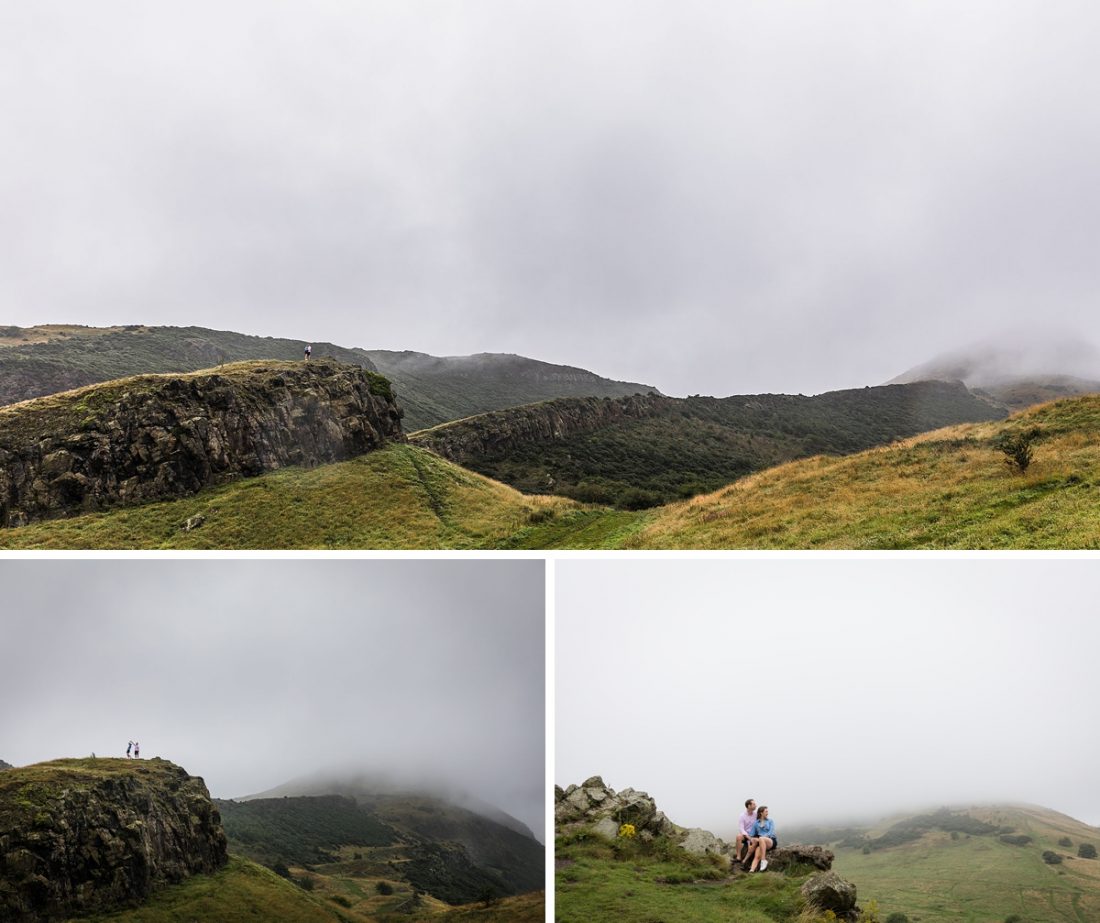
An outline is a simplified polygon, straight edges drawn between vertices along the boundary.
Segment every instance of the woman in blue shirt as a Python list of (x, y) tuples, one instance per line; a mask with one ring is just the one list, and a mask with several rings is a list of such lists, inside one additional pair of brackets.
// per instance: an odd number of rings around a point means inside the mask
[(767, 868), (768, 863), (766, 858), (767, 850), (776, 848), (777, 844), (773, 822), (768, 817), (768, 806), (761, 806), (757, 812), (757, 819), (753, 829), (752, 834), (756, 841), (756, 850), (749, 872), (756, 872), (758, 865), (761, 872)]

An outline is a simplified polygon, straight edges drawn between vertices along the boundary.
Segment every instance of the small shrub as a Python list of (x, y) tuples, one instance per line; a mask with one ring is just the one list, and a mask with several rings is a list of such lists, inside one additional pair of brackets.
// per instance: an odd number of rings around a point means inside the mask
[(1032, 841), (1032, 837), (1027, 835), (1019, 834), (1021, 835), (1001, 835), (999, 838), (1000, 841), (1009, 845), (1020, 846), (1024, 846), (1028, 844)]
[(1085, 843), (1081, 843), (1078, 848), (1078, 857), (1088, 859), (1097, 859), (1097, 849), (1093, 844)]
[(1058, 840), (1058, 845), (1063, 846), (1061, 847), (1069, 848), (1073, 846), (1072, 840), (1068, 836), (1064, 836)]
[(527, 521), (531, 524), (537, 524), (550, 521), (554, 519), (556, 514), (555, 509), (548, 507), (543, 507), (530, 510), (527, 515)]
[(959, 831), (953, 829), (950, 834), (950, 838), (954, 841), (956, 841), (960, 839)]
[(1003, 434), (995, 441), (995, 447), (1004, 453), (1006, 464), (1020, 473), (1025, 473), (1033, 458), (1033, 443), (1040, 434), (1040, 430), (1036, 427), (1032, 429)]
[(1045, 863), (1053, 865), (1062, 863), (1063, 859), (1061, 855), (1049, 850), (1047, 850), (1042, 853), (1042, 857)]
[(1023, 923), (1023, 918), (1018, 914), (1011, 914), (1005, 918), (1004, 923)]
[(271, 867), (272, 871), (276, 874), (285, 879), (291, 879), (291, 874), (289, 869), (285, 863), (281, 861), (276, 861)]
[(909, 918), (904, 912), (893, 912), (887, 916), (885, 923), (910, 923)]
[(872, 852), (870, 845), (864, 845), (861, 851), (863, 855), (868, 855)]
[(377, 893), (384, 895), (392, 895), (394, 892), (394, 887), (389, 883), (385, 881), (378, 881), (375, 886)]
[(619, 496), (617, 504), (621, 509), (629, 511), (636, 511), (650, 508), (661, 504), (661, 497), (654, 492), (637, 488), (629, 488)]
[(295, 880), (295, 883), (305, 891), (313, 891), (315, 888), (315, 880), (311, 877), (303, 877)]
[(624, 823), (619, 827), (618, 836), (621, 838), (631, 839), (635, 837), (637, 832), (634, 824)]
[(352, 906), (352, 902), (346, 897), (342, 895), (331, 895), (330, 900), (342, 907), (349, 908)]

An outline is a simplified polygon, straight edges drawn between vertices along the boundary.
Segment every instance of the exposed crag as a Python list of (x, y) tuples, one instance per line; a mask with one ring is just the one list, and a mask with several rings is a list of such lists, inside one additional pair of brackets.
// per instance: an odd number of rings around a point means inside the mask
[(652, 417), (676, 404), (676, 399), (652, 393), (618, 398), (563, 398), (487, 413), (420, 431), (411, 438), (412, 442), (456, 463), (465, 465), (484, 458), (504, 457), (523, 446), (563, 439), (628, 421)]
[(387, 441), (402, 440), (401, 414), (387, 380), (369, 371), (331, 361), (242, 363), (186, 375), (139, 376), (0, 408), (0, 526), (12, 526), (55, 516), (178, 497), (235, 477), (255, 475), (289, 465), (314, 465), (347, 459), (380, 447)]
[(0, 919), (8, 923), (60, 920), (76, 914), (108, 911), (140, 903), (159, 887), (220, 868), (227, 862), (226, 839), (218, 812), (202, 779), (165, 760), (88, 759), (60, 760), (5, 771), (0, 777)]

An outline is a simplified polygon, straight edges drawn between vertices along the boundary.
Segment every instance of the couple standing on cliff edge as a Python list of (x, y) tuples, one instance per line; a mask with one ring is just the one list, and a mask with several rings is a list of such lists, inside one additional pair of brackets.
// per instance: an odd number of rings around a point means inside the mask
[[(745, 812), (740, 816), (735, 845), (735, 862), (744, 864), (751, 856), (752, 860), (749, 872), (764, 871), (768, 864), (766, 856), (769, 849), (774, 850), (777, 846), (777, 839), (775, 835), (774, 824), (768, 817), (768, 806), (761, 806), (758, 810), (754, 798), (745, 801)], [(741, 851), (744, 844), (745, 850), (743, 856)]]

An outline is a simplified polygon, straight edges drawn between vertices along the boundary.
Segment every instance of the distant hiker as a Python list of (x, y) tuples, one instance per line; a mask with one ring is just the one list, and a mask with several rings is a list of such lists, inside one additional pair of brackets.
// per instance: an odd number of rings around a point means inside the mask
[(749, 872), (756, 872), (758, 863), (761, 872), (767, 868), (768, 863), (766, 856), (768, 849), (774, 850), (777, 846), (777, 840), (775, 834), (774, 824), (768, 817), (768, 806), (761, 806), (757, 812), (757, 819), (753, 829), (752, 834), (756, 841), (756, 851)]
[(126, 753), (126, 757), (130, 759), (134, 743), (132, 740), (128, 742)]
[(133, 747), (133, 756), (136, 760), (140, 758), (140, 747), (139, 743), (135, 741)]
[[(745, 801), (745, 811), (740, 816), (738, 822), (738, 830), (735, 842), (735, 862), (747, 861), (756, 845), (752, 840), (752, 831), (756, 821), (756, 802), (751, 798)], [(742, 845), (746, 847), (742, 855)]]
[(304, 349), (304, 358), (306, 362), (310, 359), (312, 352), (312, 346), (307, 344)]

